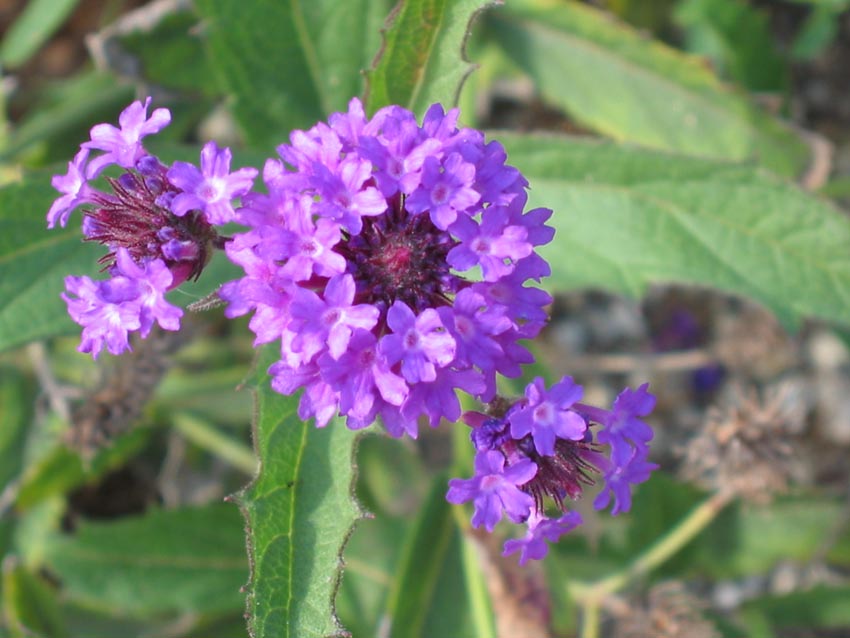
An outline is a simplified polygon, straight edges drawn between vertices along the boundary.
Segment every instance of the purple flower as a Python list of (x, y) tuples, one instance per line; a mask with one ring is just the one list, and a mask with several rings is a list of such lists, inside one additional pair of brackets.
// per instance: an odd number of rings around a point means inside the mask
[(447, 259), (451, 266), (463, 272), (478, 265), (482, 268), (485, 281), (496, 281), (512, 272), (516, 263), (521, 259), (530, 255), (533, 247), (526, 241), (527, 231), (522, 225), (508, 225), (508, 217), (506, 209), (494, 206), (480, 225), (470, 218), (459, 218), (453, 227), (454, 233), (462, 242), (448, 254)]
[(452, 308), (442, 307), (437, 309), (456, 342), (457, 360), (465, 362), (477, 361), (482, 367), (491, 367), (504, 353), (495, 336), (509, 330), (513, 323), (499, 310), (488, 306), (483, 296), (477, 293), (470, 288), (466, 288), (458, 293)]
[(233, 221), (235, 215), (231, 201), (246, 194), (252, 187), (258, 172), (255, 168), (242, 168), (230, 173), (231, 155), (229, 148), (219, 149), (215, 142), (211, 141), (204, 146), (201, 152), (201, 168), (185, 162), (175, 162), (167, 174), (168, 180), (175, 186), (183, 191), (175, 196), (171, 202), (170, 209), (176, 216), (182, 217), (191, 210), (199, 210), (203, 212), (208, 222), (213, 225), (220, 225)]
[(540, 560), (548, 554), (549, 544), (557, 542), (561, 536), (573, 530), (583, 522), (579, 512), (571, 511), (556, 519), (543, 517), (536, 520), (533, 524), (529, 523), (529, 528), (525, 536), (521, 539), (512, 539), (505, 541), (503, 555), (507, 556), (518, 551), (520, 552), (519, 564), (524, 565), (529, 559)]
[[(368, 120), (359, 101), (352, 100), (347, 113), (338, 113), (307, 131), (292, 132), (289, 143), (277, 147), (279, 158), (267, 161), (262, 174), (267, 194), (246, 193), (236, 219), (248, 227), (224, 247), (231, 260), (244, 269), (244, 278), (221, 287), (219, 294), (229, 305), (228, 316), (255, 312), (250, 324), (260, 342), (280, 339), (281, 365), (275, 364), (276, 388), (304, 388), (310, 397), (304, 410), (325, 415), (331, 408), (321, 401), (334, 401), (350, 427), (361, 428), (380, 417), (390, 434), (416, 436), (418, 418), (425, 415), (431, 424), (460, 415), (456, 390), (467, 390), (484, 399), (495, 394), (496, 374), (518, 376), (531, 355), (517, 341), (534, 337), (543, 325), (549, 295), (525, 286), (530, 278), (539, 279), (544, 270), (534, 249), (552, 234), (541, 227), (548, 215), (524, 211), (526, 182), (514, 168), (505, 165), (501, 147), (486, 147), (482, 133), (456, 127), (457, 111), (444, 112), (440, 106), (431, 107), (420, 126), (411, 112), (397, 106), (384, 107)], [(327, 332), (310, 319), (353, 307), (368, 309), (371, 326), (340, 324)], [(353, 285), (353, 295), (343, 303), (331, 299), (331, 281), (344, 274)], [(364, 368), (358, 362), (364, 357), (372, 362)]]
[(324, 299), (311, 291), (299, 288), (295, 292), (290, 308), (293, 321), (290, 328), (298, 332), (292, 344), (298, 352), (303, 352), (308, 361), (317, 353), (326, 348), (333, 359), (339, 359), (347, 349), (353, 330), (358, 328), (368, 330), (376, 325), (380, 312), (373, 306), (365, 304), (352, 305), (355, 292), (354, 279), (349, 275), (337, 275), (328, 282), (324, 292)]
[(437, 377), (437, 367), (445, 367), (455, 358), (455, 341), (446, 331), (436, 310), (428, 307), (417, 317), (403, 301), (396, 301), (387, 313), (387, 324), (394, 332), (381, 338), (380, 349), (391, 366), (401, 360), (401, 371), (406, 380), (411, 383), (434, 381)]
[(349, 339), (349, 348), (337, 359), (333, 359), (329, 352), (322, 355), (318, 361), (322, 379), (339, 393), (339, 411), (360, 420), (373, 415), (373, 409), (378, 399), (399, 407), (404, 402), (409, 390), (403, 379), (391, 371), (390, 367), (378, 351), (376, 339), (372, 333), (358, 328)]
[(475, 167), (463, 161), (459, 153), (451, 154), (444, 163), (432, 155), (425, 159), (420, 186), (406, 201), (405, 205), (408, 211), (415, 214), (427, 211), (436, 227), (445, 231), (457, 218), (459, 213), (464, 211), (476, 204), (480, 199), (480, 194), (471, 188), (475, 177)]
[(105, 151), (105, 154), (94, 159), (88, 164), (87, 177), (91, 179), (97, 176), (107, 165), (116, 164), (127, 169), (134, 168), (137, 162), (147, 154), (140, 141), (144, 137), (158, 132), (170, 123), (171, 115), (167, 108), (157, 108), (148, 119), (147, 110), (152, 100), (149, 96), (143, 105), (140, 101), (135, 101), (120, 113), (119, 119), (120, 129), (106, 123), (95, 125), (90, 132), (91, 140), (83, 144), (84, 148)]
[(648, 384), (643, 384), (637, 390), (625, 389), (618, 395), (610, 411), (582, 405), (576, 407), (587, 418), (603, 425), (604, 429), (598, 433), (597, 439), (599, 443), (611, 445), (612, 451), (612, 458), (616, 466), (625, 466), (633, 456), (633, 447), (637, 447), (645, 456), (648, 442), (653, 438), (653, 432), (649, 425), (639, 418), (648, 415), (654, 407), (656, 399), (648, 390)]
[(527, 518), (533, 503), (533, 498), (518, 488), (533, 478), (537, 470), (536, 464), (526, 459), (505, 468), (505, 457), (499, 451), (484, 451), (475, 455), (475, 475), (470, 479), (452, 479), (449, 483), (450, 487), (446, 497), (450, 503), (461, 504), (471, 500), (474, 504), (473, 527), (479, 527), (483, 524), (486, 530), (492, 532), (504, 513), (515, 522), (522, 522)]
[(613, 506), (610, 514), (614, 515), (629, 511), (631, 507), (631, 485), (644, 482), (649, 479), (650, 472), (658, 468), (657, 464), (646, 462), (646, 448), (634, 448), (629, 459), (622, 465), (612, 463), (604, 475), (605, 485), (594, 501), (594, 509), (601, 510), (607, 508), (613, 494)]
[(89, 201), (91, 192), (84, 175), (85, 166), (89, 153), (88, 149), (81, 148), (75, 156), (72, 162), (69, 162), (67, 175), (61, 176), (54, 176), (51, 181), (51, 185), (64, 195), (55, 200), (47, 214), (48, 228), (53, 228), (58, 220), (60, 226), (64, 227), (72, 211), (78, 206)]
[[(149, 97), (144, 103), (134, 102), (120, 114), (120, 129), (105, 123), (92, 128), (90, 141), (84, 143), (69, 166), (67, 174), (53, 177), (52, 184), (61, 194), (47, 212), (48, 227), (64, 226), (75, 208), (83, 207), (82, 239), (103, 244), (108, 251), (99, 261), (112, 277), (99, 283), (87, 278), (68, 277), (66, 299), (71, 317), (84, 327), (81, 349), (96, 356), (105, 345), (112, 354), (129, 349), (129, 333), (137, 330), (144, 339), (155, 322), (166, 330), (177, 330), (182, 312), (164, 300), (164, 293), (190, 279), (197, 279), (207, 264), (214, 248), (221, 248), (224, 242), (209, 222), (227, 220), (234, 215), (230, 199), (246, 193), (257, 171), (247, 168), (229, 175), (230, 152), (208, 144), (202, 153), (202, 170), (181, 162), (170, 170), (156, 157), (146, 152), (141, 138), (159, 131), (171, 121), (168, 109), (156, 109), (148, 119)], [(245, 285), (233, 288), (244, 296), (245, 312), (258, 306), (247, 298), (257, 298), (264, 304), (258, 315), (266, 315), (265, 307), (279, 302), (278, 290)], [(117, 178), (105, 177), (106, 189), (101, 190), (89, 180), (113, 163), (125, 169)], [(345, 261), (337, 254), (335, 263), (340, 272)], [(92, 160), (91, 150), (104, 152)], [(281, 336), (280, 326), (275, 323), (275, 336)], [(171, 210), (173, 205), (181, 212), (180, 217)], [(240, 309), (235, 303), (230, 312)]]
[(94, 282), (90, 278), (69, 276), (65, 279), (67, 294), (62, 295), (68, 306), (69, 315), (84, 328), (79, 351), (91, 353), (96, 359), (105, 344), (109, 352), (116, 355), (131, 349), (128, 340), (128, 333), (138, 330), (144, 339), (149, 333), (155, 321), (165, 330), (178, 330), (182, 310), (169, 304), (163, 297), (172, 280), (171, 273), (161, 260), (154, 260), (141, 265), (135, 263), (127, 250), (122, 248), (117, 252), (117, 259), (109, 280)]
[(583, 418), (570, 408), (584, 394), (581, 386), (576, 385), (570, 377), (565, 377), (547, 392), (542, 378), (538, 377), (525, 389), (527, 404), (510, 414), (511, 434), (515, 439), (520, 439), (527, 435), (531, 434), (537, 453), (546, 456), (554, 455), (556, 437), (568, 440), (580, 440), (584, 438), (587, 426)]
[[(583, 391), (567, 376), (547, 391), (540, 377), (526, 387), (525, 398), (511, 402), (497, 397), (486, 413), (464, 412), (461, 420), (471, 427), (470, 439), (476, 450), (475, 476), (468, 480), (452, 479), (446, 499), (455, 504), (475, 500), (474, 525), (486, 520), (490, 531), (502, 514), (495, 491), (487, 491), (487, 485), (506, 490), (505, 499), (513, 498), (528, 502), (503, 485), (518, 487), (520, 493), (531, 499), (531, 505), (524, 516), (513, 516), (512, 521), (528, 525), (524, 538), (508, 541), (504, 548), (504, 555), (520, 551), (520, 565), (531, 559), (542, 559), (548, 552), (547, 542), (556, 542), (560, 536), (582, 523), (578, 513), (566, 511), (565, 500), (579, 500), (585, 487), (595, 485), (594, 476), (602, 475), (606, 485), (593, 503), (597, 509), (605, 509), (613, 501), (613, 516), (630, 508), (632, 486), (647, 480), (657, 465), (647, 462), (648, 448), (630, 447), (630, 457), (623, 463), (617, 462), (612, 448), (610, 458), (604, 454), (585, 419), (585, 414), (597, 409), (601, 415), (608, 411), (576, 403)], [(536, 468), (533, 474), (513, 482), (500, 476), (506, 463), (505, 473), (528, 462)], [(549, 517), (546, 512), (556, 508), (562, 513), (558, 518)], [(642, 407), (648, 400), (643, 386), (639, 403)], [(624, 393), (626, 403), (635, 398), (632, 393)]]
[(358, 234), (362, 229), (361, 217), (379, 215), (387, 209), (387, 201), (376, 188), (371, 186), (371, 165), (368, 161), (348, 157), (340, 162), (337, 171), (332, 171), (326, 166), (319, 164), (313, 167), (317, 175), (315, 182), (320, 199), (315, 207), (317, 214), (339, 222), (344, 229), (353, 234)]

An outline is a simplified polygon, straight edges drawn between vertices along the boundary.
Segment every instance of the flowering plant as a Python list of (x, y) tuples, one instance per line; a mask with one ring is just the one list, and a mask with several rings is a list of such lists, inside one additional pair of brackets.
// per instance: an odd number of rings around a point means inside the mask
[[(800, 78), (827, 67), (834, 54), (770, 79), (768, 26), (787, 25), (786, 7), (680, 0), (661, 27), (631, 3), (513, 0), (501, 8), (479, 1), (145, 2), (86, 40), (99, 71), (89, 72), (79, 32), (99, 9), (86, 2), (51, 35), (73, 3), (29, 3), (0, 42), (8, 120), (0, 123), (0, 635), (42, 637), (157, 635), (185, 638), (375, 636), (736, 636), (804, 630), (839, 632), (846, 593), (840, 484), (847, 476), (842, 422), (846, 356), (833, 328), (848, 323), (850, 222), (829, 201), (830, 144), (802, 132), (832, 99), (810, 104)], [(748, 98), (744, 89), (792, 91), (795, 108), (766, 111)], [(813, 26), (787, 55), (812, 55)], [(63, 80), (35, 78), (39, 70), (66, 64)], [(826, 8), (812, 13), (815, 27), (836, 17)], [(687, 54), (654, 38), (681, 37)], [(694, 51), (712, 56), (711, 64), (694, 64)], [(776, 113), (794, 113), (793, 128)]]
[[(497, 395), (497, 375), (516, 378), (533, 357), (519, 340), (534, 338), (545, 324), (551, 297), (541, 289), (523, 285), (549, 275), (550, 267), (534, 249), (552, 240), (551, 209), (525, 210), (527, 181), (506, 160), (503, 146), (472, 129), (457, 129), (458, 111), (432, 105), (419, 125), (413, 113), (397, 106), (385, 107), (368, 119), (359, 100), (308, 131), (295, 131), (262, 169), (265, 192), (251, 191), (258, 170), (246, 167), (230, 173), (231, 153), (209, 141), (201, 152), (201, 168), (179, 161), (168, 167), (146, 151), (140, 139), (167, 126), (171, 113), (160, 107), (148, 118), (149, 99), (131, 104), (121, 113), (119, 130), (106, 123), (95, 126), (64, 174), (52, 179), (60, 194), (47, 213), (48, 227), (66, 224), (73, 209), (82, 206), (84, 239), (105, 244), (110, 252), (101, 260), (111, 278), (96, 283), (86, 276), (65, 278), (69, 315), (84, 328), (79, 350), (97, 357), (104, 345), (114, 355), (130, 349), (129, 333), (147, 338), (155, 321), (164, 330), (178, 330), (182, 310), (166, 301), (164, 293), (191, 277), (199, 277), (213, 248), (221, 248), (246, 275), (222, 285), (217, 293), (231, 318), (253, 311), (254, 344), (279, 343), (280, 359), (269, 367), (272, 389), (286, 396), (303, 387), (297, 415), (322, 427), (341, 415), (350, 429), (359, 430), (379, 420), (389, 435), (417, 437), (421, 416), (433, 427), (461, 419), (460, 389), (484, 403), (505, 401)], [(504, 513), (512, 522), (528, 524), (526, 538), (506, 542), (505, 554), (521, 550), (520, 563), (546, 556), (547, 545), (582, 522), (576, 511), (551, 519), (545, 514), (545, 496), (563, 512), (565, 498), (579, 499), (583, 485), (593, 485), (592, 471), (602, 473), (606, 482), (594, 505), (604, 509), (614, 494), (613, 514), (630, 509), (630, 485), (645, 481), (656, 466), (647, 461), (652, 431), (639, 417), (650, 413), (655, 401), (645, 385), (619, 395), (611, 411), (579, 404), (583, 389), (567, 377), (547, 391), (540, 377), (527, 387), (524, 398), (497, 415), (466, 412), (476, 453), (473, 479), (452, 479), (446, 499), (458, 504), (474, 500), (472, 525), (492, 532)], [(108, 182), (112, 194), (97, 190), (89, 181), (111, 164), (126, 171)], [(249, 230), (224, 239), (215, 229), (233, 221)], [(594, 441), (589, 423), (604, 425)], [(602, 455), (601, 444), (609, 444), (610, 456)], [(104, 153), (89, 159), (90, 148)]]

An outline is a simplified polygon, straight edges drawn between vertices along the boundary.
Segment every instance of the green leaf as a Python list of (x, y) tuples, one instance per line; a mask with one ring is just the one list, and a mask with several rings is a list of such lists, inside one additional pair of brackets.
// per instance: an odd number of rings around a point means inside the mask
[[(359, 522), (345, 548), (345, 569), (336, 602), (337, 613), (343, 625), (353, 636), (364, 637), (380, 635), (385, 618), (386, 599), (397, 565), (399, 550), (410, 524), (409, 519), (378, 513), (373, 517)], [(366, 467), (358, 451), (358, 468)]]
[(344, 110), (349, 100), (363, 92), (361, 70), (367, 68), (379, 46), (378, 29), (389, 8), (389, 0), (293, 0), (285, 3), (274, 0), (254, 0), (240, 3), (229, 0), (199, 0), (195, 4), (204, 21), (211, 64), (217, 68), (225, 85), (234, 97), (234, 112), (248, 140), (267, 147), (285, 142), (291, 129), (309, 127), (332, 112)]
[(391, 15), (384, 33), (384, 44), (374, 66), (368, 73), (367, 111), (373, 113), (382, 106), (396, 104), (421, 114), (433, 103), (439, 102), (448, 108), (457, 103), (462, 83), (475, 66), (466, 61), (464, 49), (471, 22), (481, 10), (502, 2), (483, 0), (407, 0), (399, 3)]
[(63, 638), (68, 635), (63, 623), (54, 591), (38, 577), (31, 573), (12, 556), (7, 556), (2, 562), (2, 616), (6, 623), (6, 628), (9, 632), (8, 638), (30, 638), (34, 636), (41, 638)]
[(121, 43), (127, 50), (138, 58), (141, 71), (146, 81), (164, 87), (186, 91), (205, 96), (215, 95), (219, 88), (217, 77), (209, 59), (205, 56), (200, 38), (194, 34), (198, 28), (198, 17), (190, 11), (181, 11), (164, 17), (152, 31), (134, 32), (121, 38)]
[(415, 449), (400, 446), (398, 441), (378, 432), (367, 433), (358, 444), (357, 458), (358, 466), (358, 498), (366, 509), (379, 517), (409, 515), (414, 511), (418, 511), (418, 505), (425, 497), (428, 487), (427, 471), (420, 456)]
[(170, 612), (224, 613), (242, 607), (240, 588), (246, 580), (248, 569), (241, 518), (236, 508), (227, 504), (212, 504), (204, 507), (153, 511), (143, 516), (102, 523), (82, 522), (73, 536), (56, 538), (48, 549), (46, 562), (62, 581), (64, 594), (88, 606), (121, 614), (140, 616)]
[(812, 630), (819, 628), (847, 628), (850, 624), (850, 607), (847, 603), (850, 598), (850, 587), (834, 587), (819, 586), (807, 591), (795, 592), (787, 595), (766, 597), (746, 603), (745, 611), (756, 610), (764, 614), (772, 624), (778, 627), (793, 627), (804, 628), (812, 635), (816, 635)]
[(35, 402), (35, 387), (16, 369), (10, 366), (0, 365), (0, 437), (0, 486), (5, 486), (19, 474), (23, 465), (23, 456), (27, 433), (32, 420), (33, 406)]
[(432, 636), (469, 636), (476, 635), (471, 624), (469, 595), (463, 572), (462, 537), (452, 515), (452, 509), (446, 500), (447, 478), (439, 474), (432, 482), (430, 493), (420, 509), (415, 522), (408, 531), (388, 598), (386, 615), (390, 623), (388, 635), (394, 638), (422, 638)]
[(78, 224), (79, 217), (75, 216), (67, 228), (46, 229), (45, 215), (57, 194), (49, 185), (49, 177), (45, 174), (29, 174), (23, 182), (0, 189), (0, 351), (31, 341), (56, 335), (73, 333), (78, 329), (68, 316), (66, 307), (59, 295), (64, 288), (63, 279), (68, 274), (93, 274), (97, 267), (98, 250), (92, 245), (83, 243)]
[(791, 51), (792, 57), (797, 60), (812, 60), (822, 53), (835, 39), (838, 34), (840, 15), (850, 4), (844, 0), (834, 3), (817, 4), (807, 17), (795, 37)]
[(284, 397), (271, 389), (266, 369), (278, 356), (276, 347), (267, 347), (260, 353), (255, 376), (257, 407), (254, 441), (261, 466), (256, 479), (237, 497), (247, 520), (251, 567), (247, 606), (251, 635), (255, 638), (285, 637), (316, 638), (343, 633), (334, 613), (334, 599), (340, 578), (341, 552), (354, 524), (361, 513), (352, 496), (354, 472), (353, 453), (356, 437), (339, 419), (319, 429), (311, 422), (304, 422), (297, 415), (297, 397)]
[(581, 124), (614, 139), (638, 143), (651, 148), (730, 160), (757, 159), (770, 169), (786, 175), (797, 175), (807, 162), (808, 147), (790, 128), (751, 105), (743, 96), (724, 86), (702, 61), (648, 39), (596, 9), (582, 4), (544, 0), (515, 0), (503, 10), (489, 14), (486, 26), (512, 59), (531, 76), (545, 99), (566, 111)]
[(18, 67), (29, 59), (50, 37), (59, 27), (75, 8), (80, 0), (31, 0), (25, 6), (23, 13), (18, 17), (6, 33), (0, 46), (0, 63), (11, 68)]
[(449, 505), (445, 499), (447, 479), (442, 475), (434, 479), (429, 497), (420, 509), (416, 522), (409, 531), (396, 574), (396, 578), (390, 591), (387, 609), (387, 615), (391, 622), (391, 637), (403, 636), (412, 638), (426, 635), (423, 630), (437, 590), (437, 584), (445, 565), (446, 556), (456, 530)]
[(721, 514), (698, 540), (691, 566), (716, 578), (729, 578), (765, 573), (781, 561), (808, 561), (820, 550), (841, 514), (841, 503), (809, 497), (778, 501), (769, 507), (739, 506), (728, 509)]
[(621, 293), (640, 294), (648, 283), (671, 281), (702, 284), (751, 297), (767, 305), (789, 324), (797, 317), (811, 315), (838, 322), (848, 322), (850, 302), (850, 221), (831, 205), (752, 166), (723, 163), (565, 137), (500, 135), (511, 160), (531, 183), (530, 200), (533, 205), (550, 207), (556, 211), (549, 223), (556, 228), (555, 240), (540, 252), (550, 261), (553, 273), (547, 284), (552, 289), (599, 287)]
[(733, 79), (752, 91), (783, 91), (787, 83), (783, 60), (779, 56), (769, 27), (767, 14), (742, 0), (685, 0), (676, 7), (675, 20), (685, 31), (689, 50), (694, 53), (707, 56)]
[(124, 463), (139, 452), (149, 440), (154, 428), (141, 427), (132, 430), (116, 439), (109, 447), (99, 450), (92, 459), (84, 462), (79, 455), (60, 441), (55, 443), (52, 448), (36, 461), (29, 464), (22, 477), (21, 485), (16, 502), (16, 508), (26, 509), (40, 503), (53, 496), (63, 494), (76, 487), (92, 481)]

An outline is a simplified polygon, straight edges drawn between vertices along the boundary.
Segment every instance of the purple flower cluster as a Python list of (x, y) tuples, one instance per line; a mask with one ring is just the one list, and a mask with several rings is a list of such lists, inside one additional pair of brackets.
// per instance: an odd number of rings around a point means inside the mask
[(278, 150), (279, 158), (268, 160), (262, 173), (268, 194), (246, 194), (236, 220), (250, 228), (224, 247), (231, 260), (244, 268), (245, 277), (222, 286), (219, 295), (228, 302), (229, 317), (254, 312), (250, 325), (258, 343), (280, 342), (280, 360), (270, 367), (273, 388), (286, 395), (304, 387), (298, 414), (323, 426), (337, 413), (346, 416), (349, 428), (364, 428), (380, 416), (391, 436), (416, 435), (418, 417), (425, 415), (433, 426), (443, 417), (454, 422), (461, 414), (457, 388), (488, 401), (495, 395), (496, 373), (515, 377), (533, 357), (517, 342), (535, 336), (544, 324), (549, 294), (524, 284), (550, 274), (549, 266), (534, 250), (552, 239), (553, 229), (544, 225), (552, 212), (544, 209), (525, 210), (527, 182), (516, 169), (505, 164), (506, 154), (498, 142), (486, 143), (480, 131), (456, 128), (457, 110), (446, 112), (438, 105), (431, 106), (420, 125), (410, 111), (392, 105), (367, 118), (359, 101), (353, 99), (347, 113), (338, 113), (307, 131), (297, 131)]
[[(48, 227), (65, 226), (74, 208), (83, 207), (83, 238), (106, 245), (110, 251), (101, 261), (111, 278), (97, 282), (87, 277), (67, 277), (65, 299), (71, 317), (84, 328), (79, 350), (97, 357), (104, 346), (114, 355), (130, 349), (128, 334), (137, 330), (144, 339), (155, 322), (165, 330), (178, 330), (182, 311), (166, 301), (163, 294), (190, 278), (198, 278), (213, 250), (221, 241), (213, 227), (234, 220), (232, 200), (250, 191), (258, 171), (247, 167), (230, 173), (231, 155), (229, 149), (219, 149), (213, 141), (203, 147), (200, 167), (177, 161), (169, 168), (145, 150), (141, 138), (158, 132), (170, 123), (170, 111), (160, 107), (147, 117), (150, 97), (143, 103), (136, 101), (126, 108), (119, 117), (120, 128), (101, 123), (91, 128), (91, 136), (68, 166), (68, 173), (54, 177), (51, 184), (61, 193), (47, 213)], [(110, 192), (101, 191), (91, 182), (113, 164), (124, 170), (117, 178), (105, 177)], [(93, 150), (102, 152), (95, 157), (89, 156)]]
[[(605, 484), (593, 504), (616, 515), (631, 508), (631, 486), (646, 480), (656, 466), (647, 460), (652, 431), (643, 420), (656, 403), (646, 386), (621, 392), (609, 411), (580, 403), (582, 388), (566, 377), (548, 390), (539, 378), (527, 386), (523, 399), (510, 403), (496, 396), (496, 376), (517, 377), (533, 357), (519, 342), (536, 336), (546, 322), (550, 295), (531, 284), (551, 272), (536, 250), (553, 239), (549, 209), (526, 210), (526, 179), (506, 162), (504, 147), (475, 130), (457, 128), (458, 111), (432, 105), (420, 124), (409, 110), (390, 105), (368, 119), (359, 100), (308, 131), (295, 131), (263, 168), (264, 194), (252, 191), (257, 169), (230, 170), (231, 152), (210, 142), (201, 150), (200, 167), (180, 161), (167, 166), (145, 150), (141, 139), (166, 127), (171, 114), (161, 107), (147, 117), (150, 99), (132, 104), (120, 114), (120, 127), (99, 123), (63, 174), (51, 181), (60, 194), (47, 214), (48, 227), (65, 226), (73, 210), (82, 206), (84, 239), (106, 245), (109, 251), (101, 260), (109, 279), (67, 276), (64, 297), (70, 316), (83, 327), (80, 350), (97, 357), (104, 347), (114, 355), (130, 349), (129, 335), (136, 331), (144, 339), (155, 325), (177, 331), (183, 311), (165, 300), (166, 292), (201, 273), (214, 249), (224, 249), (229, 259), (244, 270), (244, 276), (219, 287), (229, 317), (249, 314), (256, 344), (276, 343), (281, 356), (269, 369), (274, 390), (287, 395), (302, 389), (298, 415), (323, 427), (336, 415), (344, 416), (350, 429), (364, 428), (380, 418), (391, 436), (416, 435), (422, 416), (432, 425), (461, 419), (460, 389), (491, 405), (489, 413), (464, 413), (476, 451), (473, 478), (451, 480), (447, 498), (452, 503), (474, 502), (473, 526), (492, 531), (502, 518), (527, 525), (525, 537), (507, 541), (504, 554), (520, 552), (520, 563), (546, 556), (549, 544), (582, 523), (579, 513), (565, 509), (565, 498), (577, 499), (599, 473)], [(233, 221), (248, 228), (230, 238), (219, 236), (215, 227)], [(111, 166), (117, 176), (101, 177), (109, 189), (100, 191), (95, 180)]]
[[(504, 515), (513, 523), (525, 523), (528, 531), (523, 538), (506, 541), (504, 555), (520, 552), (520, 564), (545, 557), (550, 543), (582, 523), (579, 512), (565, 510), (564, 499), (579, 499), (584, 487), (594, 483), (592, 474), (601, 474), (605, 484), (594, 502), (595, 509), (606, 509), (613, 502), (611, 513), (615, 515), (631, 508), (631, 485), (646, 481), (656, 465), (648, 462), (648, 443), (652, 437), (652, 429), (642, 420), (654, 407), (655, 397), (647, 391), (646, 384), (636, 390), (626, 389), (617, 397), (611, 411), (579, 403), (583, 390), (568, 376), (547, 390), (539, 377), (527, 386), (524, 398), (502, 409), (498, 415), (469, 412), (462, 417), (472, 428), (471, 438), (476, 450), (473, 478), (451, 479), (447, 500), (456, 504), (472, 501), (475, 508), (471, 525), (492, 531)], [(557, 516), (551, 518), (546, 512), (547, 499), (557, 511)], [(603, 454), (603, 445), (609, 445), (610, 455)], [(593, 426), (601, 426), (594, 439)]]

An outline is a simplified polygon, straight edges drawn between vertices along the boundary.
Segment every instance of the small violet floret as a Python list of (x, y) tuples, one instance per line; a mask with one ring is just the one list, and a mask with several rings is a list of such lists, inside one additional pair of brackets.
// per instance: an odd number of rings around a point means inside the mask
[(88, 179), (92, 179), (108, 166), (114, 164), (126, 169), (135, 168), (137, 161), (147, 154), (141, 142), (143, 137), (157, 133), (171, 122), (171, 112), (164, 108), (155, 109), (150, 118), (146, 116), (151, 100), (149, 96), (143, 104), (137, 100), (128, 106), (119, 116), (120, 129), (106, 123), (98, 124), (91, 129), (89, 142), (83, 143), (82, 148), (105, 151), (104, 154), (94, 159), (88, 164), (86, 175)]
[(194, 210), (201, 210), (212, 225), (221, 225), (233, 221), (235, 213), (231, 203), (233, 199), (243, 196), (251, 189), (258, 172), (252, 168), (243, 168), (231, 173), (230, 166), (232, 157), (229, 149), (219, 149), (215, 142), (210, 141), (204, 146), (201, 153), (201, 170), (192, 164), (178, 161), (167, 171), (167, 178), (172, 184), (183, 191), (173, 198), (170, 208), (175, 215), (181, 217)]
[(505, 458), (499, 451), (484, 451), (477, 454), (475, 460), (475, 476), (469, 480), (453, 479), (449, 482), (450, 487), (446, 497), (449, 502), (460, 504), (472, 500), (474, 504), (473, 527), (483, 526), (491, 533), (505, 513), (513, 522), (522, 522), (527, 519), (535, 500), (519, 487), (529, 482), (537, 472), (537, 466), (528, 459), (523, 459), (505, 468)]
[(85, 177), (85, 165), (88, 158), (89, 150), (82, 147), (68, 165), (68, 172), (64, 175), (54, 176), (51, 181), (51, 185), (62, 194), (51, 206), (47, 214), (48, 228), (53, 228), (58, 221), (60, 226), (65, 227), (71, 213), (76, 207), (89, 201), (90, 189)]
[(556, 543), (560, 537), (576, 528), (583, 523), (580, 513), (576, 511), (568, 511), (558, 518), (553, 519), (538, 515), (529, 521), (527, 534), (522, 539), (510, 539), (505, 542), (504, 549), (504, 556), (520, 552), (519, 564), (523, 565), (529, 560), (542, 560), (549, 552), (549, 543)]
[(128, 339), (128, 332), (139, 331), (143, 338), (147, 336), (155, 323), (165, 330), (178, 331), (182, 310), (168, 303), (164, 298), (164, 294), (172, 282), (172, 275), (162, 260), (154, 259), (141, 265), (136, 263), (125, 248), (119, 248), (108, 280), (95, 282), (88, 277), (67, 277), (65, 281), (67, 293), (61, 295), (68, 305), (69, 315), (83, 327), (82, 340), (78, 351), (90, 353), (96, 359), (105, 344), (109, 352), (116, 355), (131, 349)]

